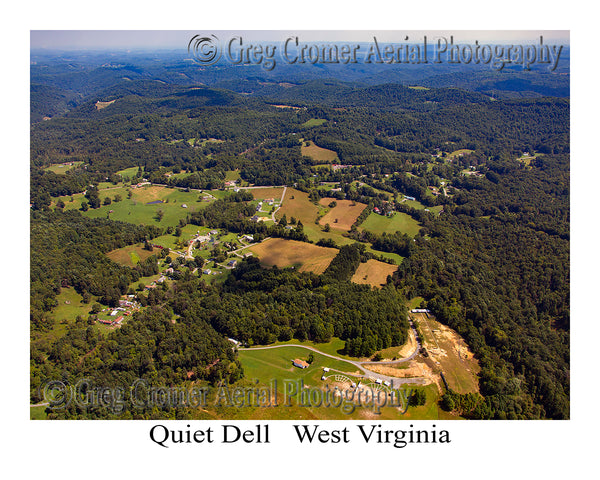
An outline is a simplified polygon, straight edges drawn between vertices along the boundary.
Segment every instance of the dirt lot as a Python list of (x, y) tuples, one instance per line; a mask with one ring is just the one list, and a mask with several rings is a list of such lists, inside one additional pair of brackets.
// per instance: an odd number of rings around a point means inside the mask
[(436, 321), (433, 315), (429, 314), (429, 318), (424, 313), (412, 314), (424, 337), (424, 345), (429, 354), (429, 359), (438, 370), (443, 372), (450, 387), (458, 393), (478, 392), (478, 382), (477, 375), (480, 370), (478, 361), (474, 356), (463, 339), (452, 329)]

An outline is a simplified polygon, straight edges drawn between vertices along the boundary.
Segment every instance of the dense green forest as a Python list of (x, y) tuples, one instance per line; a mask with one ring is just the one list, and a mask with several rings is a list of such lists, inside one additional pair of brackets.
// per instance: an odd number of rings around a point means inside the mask
[[(440, 321), (456, 330), (473, 350), (481, 366), (478, 398), (447, 392), (443, 404), (469, 418), (569, 418), (569, 276), (570, 256), (569, 124), (570, 106), (562, 78), (508, 73), (502, 78), (464, 73), (429, 78), (428, 89), (414, 89), (400, 84), (317, 80), (298, 75), (293, 86), (216, 71), (208, 74), (203, 86), (170, 72), (129, 64), (111, 70), (96, 64), (93, 55), (78, 73), (70, 74), (59, 65), (46, 69), (32, 68), (31, 182), (31, 401), (41, 401), (40, 387), (50, 379), (92, 378), (97, 385), (129, 385), (139, 377), (154, 385), (185, 385), (191, 382), (237, 382), (245, 373), (227, 336), (249, 345), (294, 339), (327, 342), (334, 336), (343, 339), (347, 356), (368, 357), (383, 349), (405, 343), (408, 333), (406, 302), (419, 296)], [(176, 228), (176, 237), (186, 225), (219, 229), (232, 234), (251, 235), (257, 243), (270, 236), (309, 242), (303, 223), (250, 221), (257, 209), (250, 192), (223, 193), (230, 172), (240, 175), (236, 182), (259, 186), (286, 185), (306, 193), (316, 209), (321, 198), (347, 199), (368, 206), (348, 231), (336, 237), (345, 242), (322, 275), (300, 273), (294, 269), (262, 268), (256, 258), (245, 259), (220, 282), (208, 282), (194, 269), (203, 263), (171, 258), (167, 249), (158, 249), (132, 267), (113, 262), (105, 253), (128, 245), (151, 244), (156, 237), (173, 234), (171, 228), (122, 222), (90, 216), (101, 207), (100, 183), (125, 188), (143, 180), (175, 189), (219, 191), (219, 198), (185, 215)], [(85, 303), (116, 307), (123, 295), (135, 293), (144, 307), (116, 330), (100, 334), (93, 314), (79, 317), (67, 325), (56, 325), (54, 318), (59, 293), (72, 287)], [(359, 263), (378, 256), (366, 248), (402, 257), (394, 278), (379, 290), (350, 282)], [(406, 215), (419, 226), (413, 237), (401, 231), (372, 231), (362, 226), (374, 210)], [(148, 293), (135, 287), (139, 280), (156, 274), (170, 263), (175, 272), (169, 280)], [(343, 168), (330, 168), (329, 162), (302, 154), (307, 141), (334, 152)], [(193, 411), (134, 411), (128, 405), (126, 416), (139, 418), (192, 417)], [(110, 410), (73, 408), (52, 415), (61, 418), (107, 418)], [(63, 211), (57, 197), (84, 194), (85, 207)], [(47, 168), (63, 162), (81, 162), (60, 175)], [(336, 241), (323, 235), (317, 245), (337, 248)], [(119, 172), (132, 167), (140, 168), (125, 181)], [(450, 88), (453, 78), (470, 88)], [(277, 101), (296, 108), (276, 108)], [(96, 102), (113, 102), (100, 108)]]

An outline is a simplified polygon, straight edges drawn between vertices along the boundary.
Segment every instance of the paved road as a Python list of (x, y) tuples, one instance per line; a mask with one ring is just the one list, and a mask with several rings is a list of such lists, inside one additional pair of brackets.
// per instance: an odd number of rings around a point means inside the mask
[(273, 211), (272, 216), (272, 220), (274, 223), (275, 224), (277, 223), (275, 217), (275, 215), (279, 209), (280, 209), (283, 204), (283, 203), (287, 188), (287, 186), (283, 186), (283, 191), (281, 199), (279, 206), (276, 210)]

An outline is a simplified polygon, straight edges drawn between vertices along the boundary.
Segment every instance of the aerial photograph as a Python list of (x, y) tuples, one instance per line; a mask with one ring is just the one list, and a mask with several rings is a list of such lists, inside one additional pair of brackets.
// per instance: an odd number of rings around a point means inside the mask
[(267, 30), (30, 30), (29, 215), (29, 418), (35, 423), (44, 420), (324, 421), (393, 423), (396, 429), (417, 421), (472, 420), (570, 420), (570, 32), (561, 30), (445, 31)]

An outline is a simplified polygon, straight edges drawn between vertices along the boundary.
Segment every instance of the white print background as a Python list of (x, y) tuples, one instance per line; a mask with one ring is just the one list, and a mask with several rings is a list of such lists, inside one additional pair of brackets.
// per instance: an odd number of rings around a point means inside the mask
[[(111, 0), (100, 2), (61, 1), (15, 3), (4, 13), (3, 46), (3, 120), (4, 205), (2, 303), (4, 328), (2, 352), (3, 382), (2, 394), (3, 434), (3, 469), (23, 477), (56, 478), (148, 478), (155, 479), (208, 478), (382, 478), (563, 478), (592, 465), (595, 441), (585, 432), (594, 432), (598, 395), (597, 366), (590, 361), (597, 343), (598, 325), (595, 307), (597, 276), (597, 246), (584, 223), (598, 218), (597, 117), (590, 115), (597, 102), (596, 68), (599, 62), (592, 14), (585, 15), (564, 2), (527, 3), (511, 0), (499, 3), (465, 2), (329, 2), (321, 1), (129, 2)], [(271, 422), (271, 445), (187, 445), (165, 449), (150, 442), (148, 432), (157, 422), (29, 421), (28, 304), (29, 278), (28, 218), (29, 98), (29, 30), (89, 29), (214, 31), (219, 30), (281, 30), (286, 33), (304, 30), (445, 30), (537, 30), (571, 30), (572, 112), (572, 232), (572, 420), (561, 422), (411, 422), (424, 430), (432, 423), (451, 432), (451, 445), (410, 445), (400, 450), (388, 445), (367, 445), (359, 440), (349, 445), (299, 445), (291, 422)], [(384, 422), (391, 429), (407, 429), (406, 422)], [(350, 425), (343, 422), (314, 422), (333, 428)], [(179, 429), (189, 422), (159, 422)], [(207, 428), (207, 422), (192, 422), (192, 427)], [(256, 425), (251, 421), (237, 424)]]

